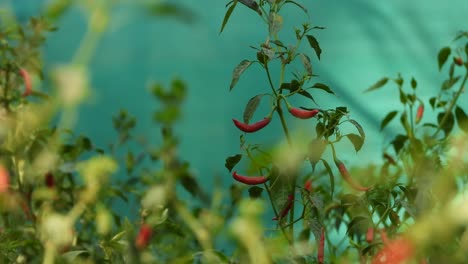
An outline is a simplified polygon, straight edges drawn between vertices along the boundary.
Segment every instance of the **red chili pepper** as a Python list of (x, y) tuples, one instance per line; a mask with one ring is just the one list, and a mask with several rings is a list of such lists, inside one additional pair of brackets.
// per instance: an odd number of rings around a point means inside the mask
[(375, 228), (371, 227), (369, 228), (368, 229), (366, 235), (366, 240), (369, 244), (370, 243), (374, 240), (374, 229)]
[(264, 176), (252, 176), (252, 177), (240, 175), (235, 171), (232, 174), (233, 178), (238, 181), (248, 185), (255, 185), (262, 184), (268, 181), (269, 179), (268, 177)]
[(25, 86), (25, 90), (22, 95), (24, 98), (32, 93), (32, 84), (31, 79), (29, 74), (25, 69), (21, 68), (19, 69), (19, 73), (23, 79)]
[(390, 164), (395, 165), (396, 165), (396, 162), (389, 154), (385, 153), (383, 155), (384, 157)]
[(135, 241), (135, 245), (139, 250), (143, 249), (147, 247), (151, 239), (152, 235), (152, 227), (147, 224), (143, 224), (140, 228), (140, 229)]
[(272, 218), (272, 220), (279, 220), (283, 218), (287, 215), (291, 208), (293, 204), (293, 197), (292, 195), (288, 195), (287, 201), (286, 205), (280, 213), (279, 216), (279, 218), (277, 217)]
[(314, 117), (318, 112), (319, 114), (319, 110), (316, 109), (312, 110), (306, 110), (298, 108), (292, 107), (288, 107), (289, 112), (294, 116), (301, 119), (306, 119)]
[(10, 183), (9, 174), (8, 170), (4, 167), (0, 165), (0, 193), (4, 193), (8, 191)]
[(308, 191), (308, 192), (312, 192), (312, 182), (309, 178), (304, 184), (304, 189)]
[(424, 110), (424, 105), (422, 104), (418, 107), (416, 115), (416, 119), (415, 121), (417, 125), (421, 120), (423, 116)]
[(344, 179), (350, 186), (356, 190), (361, 191), (367, 191), (371, 188), (369, 187), (364, 187), (359, 184), (352, 179), (347, 169), (344, 164), (340, 161), (339, 160), (335, 160), (335, 163), (339, 170), (341, 174)]
[(239, 121), (235, 119), (233, 119), (233, 121), (236, 127), (240, 129), (240, 130), (244, 132), (249, 133), (255, 132), (265, 127), (266, 126), (270, 123), (271, 119), (270, 117), (265, 117), (264, 119), (255, 123), (251, 124), (246, 124)]
[(389, 240), (386, 232), (384, 232), (386, 231), (382, 229), (380, 230), (379, 231), (381, 238), (382, 242), (386, 245), (387, 244), (389, 244)]
[(456, 57), (453, 59), (455, 64), (459, 66), (462, 66), (463, 65), (463, 61), (461, 57)]
[(324, 251), (325, 233), (324, 228), (321, 229), (321, 234), (319, 243), (318, 254), (318, 260), (319, 264), (322, 264), (324, 261)]
[(49, 188), (53, 188), (55, 185), (55, 180), (53, 174), (49, 172), (45, 176), (45, 185)]

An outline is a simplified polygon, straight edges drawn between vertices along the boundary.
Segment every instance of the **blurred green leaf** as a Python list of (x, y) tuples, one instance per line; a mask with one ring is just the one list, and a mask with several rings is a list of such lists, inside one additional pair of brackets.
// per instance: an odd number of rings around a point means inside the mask
[(310, 45), (314, 50), (319, 60), (320, 60), (320, 58), (322, 51), (319, 44), (317, 40), (314, 36), (310, 35), (308, 35), (306, 36)]
[(445, 47), (441, 49), (438, 54), (438, 63), (439, 71), (440, 71), (447, 60), (451, 52), (451, 51), (450, 47)]
[(230, 173), (232, 170), (235, 166), (241, 160), (242, 156), (241, 154), (237, 154), (232, 156), (231, 156), (226, 159), (225, 162), (225, 166), (228, 170)]
[(232, 90), (237, 83), (239, 79), (242, 74), (253, 62), (248, 60), (243, 60), (237, 65), (233, 71), (231, 84), (230, 85), (230, 91)]
[(367, 92), (375, 90), (382, 87), (383, 86), (388, 82), (388, 78), (387, 77), (380, 79), (380, 80), (370, 87), (363, 92)]
[(391, 122), (398, 113), (398, 111), (392, 111), (390, 112), (386, 115), (382, 121), (380, 126), (380, 130), (382, 130), (386, 127), (389, 122)]
[(443, 121), (446, 112), (440, 112), (437, 117), (438, 124), (444, 132), (446, 137), (448, 135), (449, 135), (452, 130), (454, 126), (454, 122), (455, 122), (453, 113), (451, 112), (448, 113), (446, 118)]
[(364, 141), (361, 136), (360, 136), (356, 134), (348, 134), (347, 137), (353, 145), (355, 149), (356, 152), (358, 152), (362, 147), (364, 143)]
[(467, 115), (461, 107), (457, 106), (455, 108), (455, 115), (459, 128), (466, 133), (468, 133), (468, 117)]
[(189, 9), (179, 4), (174, 3), (169, 1), (165, 2), (156, 1), (151, 4), (146, 6), (146, 10), (150, 15), (158, 17), (173, 17), (178, 19), (184, 22), (189, 23), (193, 22), (195, 19), (195, 14)]
[(244, 124), (245, 122), (247, 125), (255, 112), (259, 104), (261, 99), (263, 96), (263, 94), (261, 94), (253, 97), (249, 100), (244, 110), (243, 117)]
[(220, 35), (221, 34), (227, 23), (229, 19), (237, 4), (237, 0), (234, 0), (232, 5), (228, 8), (224, 17), (220, 31)]
[(257, 186), (253, 186), (248, 189), (249, 195), (250, 198), (255, 199), (260, 198), (263, 191), (263, 188)]
[(316, 83), (310, 88), (314, 88), (323, 90), (328, 93), (332, 94), (336, 94), (329, 88), (330, 87), (322, 83)]

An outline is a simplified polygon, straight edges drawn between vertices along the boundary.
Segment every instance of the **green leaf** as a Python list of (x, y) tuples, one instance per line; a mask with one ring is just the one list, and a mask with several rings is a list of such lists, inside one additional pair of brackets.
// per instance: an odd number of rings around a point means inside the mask
[(231, 15), (235, 8), (237, 4), (237, 0), (234, 0), (233, 3), (226, 12), (226, 13), (223, 20), (222, 25), (220, 32), (220, 34), (221, 34)]
[(301, 60), (308, 75), (308, 76), (312, 76), (312, 67), (310, 59), (306, 54), (300, 53)]
[(398, 154), (403, 147), (405, 143), (408, 139), (409, 138), (405, 135), (398, 134), (391, 143), (393, 146), (396, 154)]
[(437, 99), (436, 97), (431, 97), (433, 98), (430, 98), (429, 102), (432, 108), (433, 110)]
[(444, 81), (441, 88), (443, 90), (447, 90), (451, 88), (454, 84), (458, 82), (458, 81), (461, 77), (462, 76), (457, 76), (454, 78), (452, 78)]
[(355, 134), (348, 134), (347, 137), (353, 145), (354, 147), (356, 152), (357, 152), (362, 148), (364, 141), (359, 135)]
[(157, 3), (153, 3), (147, 6), (146, 11), (151, 15), (160, 17), (164, 16), (165, 17), (173, 17), (178, 19), (187, 23), (193, 22), (195, 16), (193, 12), (189, 9), (182, 6), (178, 4), (167, 2), (161, 2), (157, 1)]
[(259, 95), (257, 95), (251, 98), (248, 102), (244, 110), (243, 117), (244, 122), (245, 122), (247, 125), (255, 112), (260, 102), (260, 101), (263, 96), (263, 94)]
[(382, 87), (383, 86), (388, 82), (388, 79), (389, 78), (385, 77), (381, 79), (370, 87), (363, 92), (367, 92), (375, 90)]
[(255, 11), (261, 16), (262, 14), (261, 10), (259, 6), (256, 1), (252, 0), (237, 0), (240, 2), (244, 5), (251, 9)]
[(260, 198), (263, 191), (263, 188), (257, 186), (253, 186), (248, 189), (249, 195), (250, 198), (255, 199)]
[(232, 90), (238, 81), (243, 72), (254, 62), (247, 60), (243, 60), (237, 65), (233, 71), (231, 84), (230, 85), (230, 91)]
[(300, 8), (307, 14), (308, 14), (308, 10), (302, 5), (292, 0), (286, 0), (285, 3), (286, 5), (286, 3), (290, 3), (295, 5)]
[(322, 83), (316, 83), (310, 88), (314, 88), (323, 90), (328, 93), (332, 94), (336, 94), (329, 88), (330, 87)]
[(439, 71), (440, 71), (447, 60), (451, 52), (451, 51), (450, 47), (445, 47), (441, 49), (438, 54), (438, 61)]
[(307, 38), (310, 45), (315, 51), (316, 54), (319, 60), (320, 60), (320, 56), (322, 51), (318, 42), (316, 38), (315, 37), (311, 35), (307, 35)]
[(440, 112), (437, 117), (438, 123), (438, 124), (444, 132), (446, 137), (450, 132), (451, 132), (454, 126), (454, 122), (455, 122), (453, 113), (451, 112), (448, 113), (448, 115), (443, 124), (441, 124), (443, 118), (445, 114), (445, 112)]
[(232, 170), (235, 166), (241, 160), (242, 156), (241, 154), (237, 154), (232, 156), (231, 156), (226, 159), (225, 162), (225, 166), (228, 170), (230, 173)]
[(335, 186), (335, 184), (333, 172), (330, 166), (326, 160), (325, 159), (321, 159), (322, 162), (324, 166), (328, 173), (330, 182), (331, 194), (332, 199), (333, 197)]
[(459, 128), (465, 132), (466, 133), (468, 133), (468, 117), (467, 115), (461, 107), (457, 106), (456, 105), (455, 111), (455, 115)]
[(363, 141), (365, 140), (366, 136), (364, 131), (361, 125), (356, 121), (352, 119), (350, 119), (349, 122), (353, 124), (355, 126), (359, 133)]
[(402, 104), (406, 104), (407, 100), (407, 96), (400, 87), (399, 92), (400, 101)]
[(77, 260), (78, 256), (84, 253), (88, 253), (88, 251), (84, 250), (75, 250), (73, 251), (69, 251), (60, 255), (68, 262), (73, 262)]
[(416, 89), (417, 85), (417, 81), (413, 78), (411, 80), (411, 87), (414, 89)]
[(380, 126), (380, 130), (384, 130), (382, 129), (385, 128), (389, 122), (391, 122), (397, 114), (399, 112), (397, 111), (391, 111), (393, 112), (389, 112), (382, 121)]
[(360, 222), (367, 220), (368, 220), (368, 218), (364, 216), (359, 216), (359, 215), (355, 217), (354, 217), (349, 223), (347, 227), (347, 234), (352, 234), (354, 233), (356, 228), (359, 226)]

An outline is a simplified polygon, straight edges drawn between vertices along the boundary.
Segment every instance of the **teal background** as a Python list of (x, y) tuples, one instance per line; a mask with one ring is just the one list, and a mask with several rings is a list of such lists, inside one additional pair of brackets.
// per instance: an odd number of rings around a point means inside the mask
[[(183, 119), (178, 126), (177, 132), (181, 139), (180, 154), (182, 158), (190, 161), (198, 178), (211, 182), (215, 175), (222, 176), (227, 184), (231, 180), (224, 166), (225, 157), (239, 152), (239, 132), (232, 124), (231, 118), (241, 118), (244, 107), (249, 98), (259, 93), (269, 92), (265, 75), (257, 65), (251, 67), (242, 77), (233, 92), (228, 91), (233, 68), (243, 59), (255, 59), (255, 52), (248, 45), (257, 46), (266, 40), (267, 30), (259, 16), (241, 5), (235, 10), (223, 34), (219, 33), (227, 1), (198, 0), (194, 1), (176, 1), (194, 12), (194, 21), (188, 23), (174, 19), (148, 16), (131, 1), (121, 1), (113, 7), (110, 26), (99, 45), (91, 64), (93, 95), (81, 109), (81, 114), (76, 127), (77, 132), (89, 135), (97, 145), (106, 146), (115, 136), (110, 118), (122, 107), (139, 117), (138, 132), (159, 142), (159, 130), (151, 125), (151, 112), (159, 106), (149, 95), (148, 86), (153, 81), (168, 84), (173, 77), (181, 77), (189, 86), (189, 95), (185, 105)], [(312, 59), (314, 73), (320, 75), (315, 81), (328, 84), (336, 93), (337, 97), (320, 92), (314, 94), (321, 107), (326, 109), (345, 104), (350, 108), (352, 117), (361, 123), (367, 134), (367, 141), (357, 156), (349, 143), (342, 143), (342, 159), (352, 164), (361, 164), (370, 160), (379, 162), (382, 148), (387, 146), (392, 135), (399, 130), (397, 122), (386, 132), (378, 132), (380, 121), (388, 111), (399, 107), (398, 94), (395, 86), (391, 85), (375, 93), (363, 94), (364, 90), (383, 76), (396, 77), (399, 71), (407, 81), (413, 76), (419, 81), (418, 94), (426, 100), (438, 91), (443, 75), (438, 73), (436, 55), (441, 47), (450, 45), (457, 30), (466, 30), (468, 19), (468, 2), (464, 0), (439, 1), (405, 0), (379, 1), (362, 0), (338, 1), (301, 1), (309, 9), (311, 24), (326, 27), (324, 31), (316, 31), (315, 35), (322, 46), (322, 58), (320, 62), (305, 41), (302, 46)], [(72, 8), (58, 22), (59, 31), (51, 33), (44, 49), (45, 66), (50, 68), (70, 61), (84, 34), (86, 18), (80, 8)], [(46, 1), (32, 0), (4, 0), (0, 2), (3, 8), (12, 8), (20, 21), (24, 21), (31, 15), (38, 15)], [(279, 38), (294, 40), (293, 27), (309, 19), (291, 4), (283, 14), (285, 23)], [(253, 136), (249, 135), (248, 140), (269, 143), (284, 138), (277, 117), (270, 126)], [(310, 101), (294, 101), (297, 105), (313, 107)], [(290, 125), (297, 127), (305, 123), (289, 119)], [(253, 119), (261, 119), (263, 112), (261, 107)], [(460, 103), (466, 105), (467, 94), (463, 94)], [(424, 122), (432, 117), (428, 110)]]

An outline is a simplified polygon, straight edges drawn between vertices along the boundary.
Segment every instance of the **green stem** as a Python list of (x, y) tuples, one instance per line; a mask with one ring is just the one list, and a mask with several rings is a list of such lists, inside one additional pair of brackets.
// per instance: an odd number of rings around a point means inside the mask
[(453, 108), (454, 107), (462, 92), (465, 84), (468, 78), (468, 73), (466, 73), (464, 78), (455, 96), (450, 105), (447, 109), (440, 123), (439, 124), (437, 129), (433, 136), (435, 138), (438, 134), (442, 128), (451, 112), (452, 112)]

